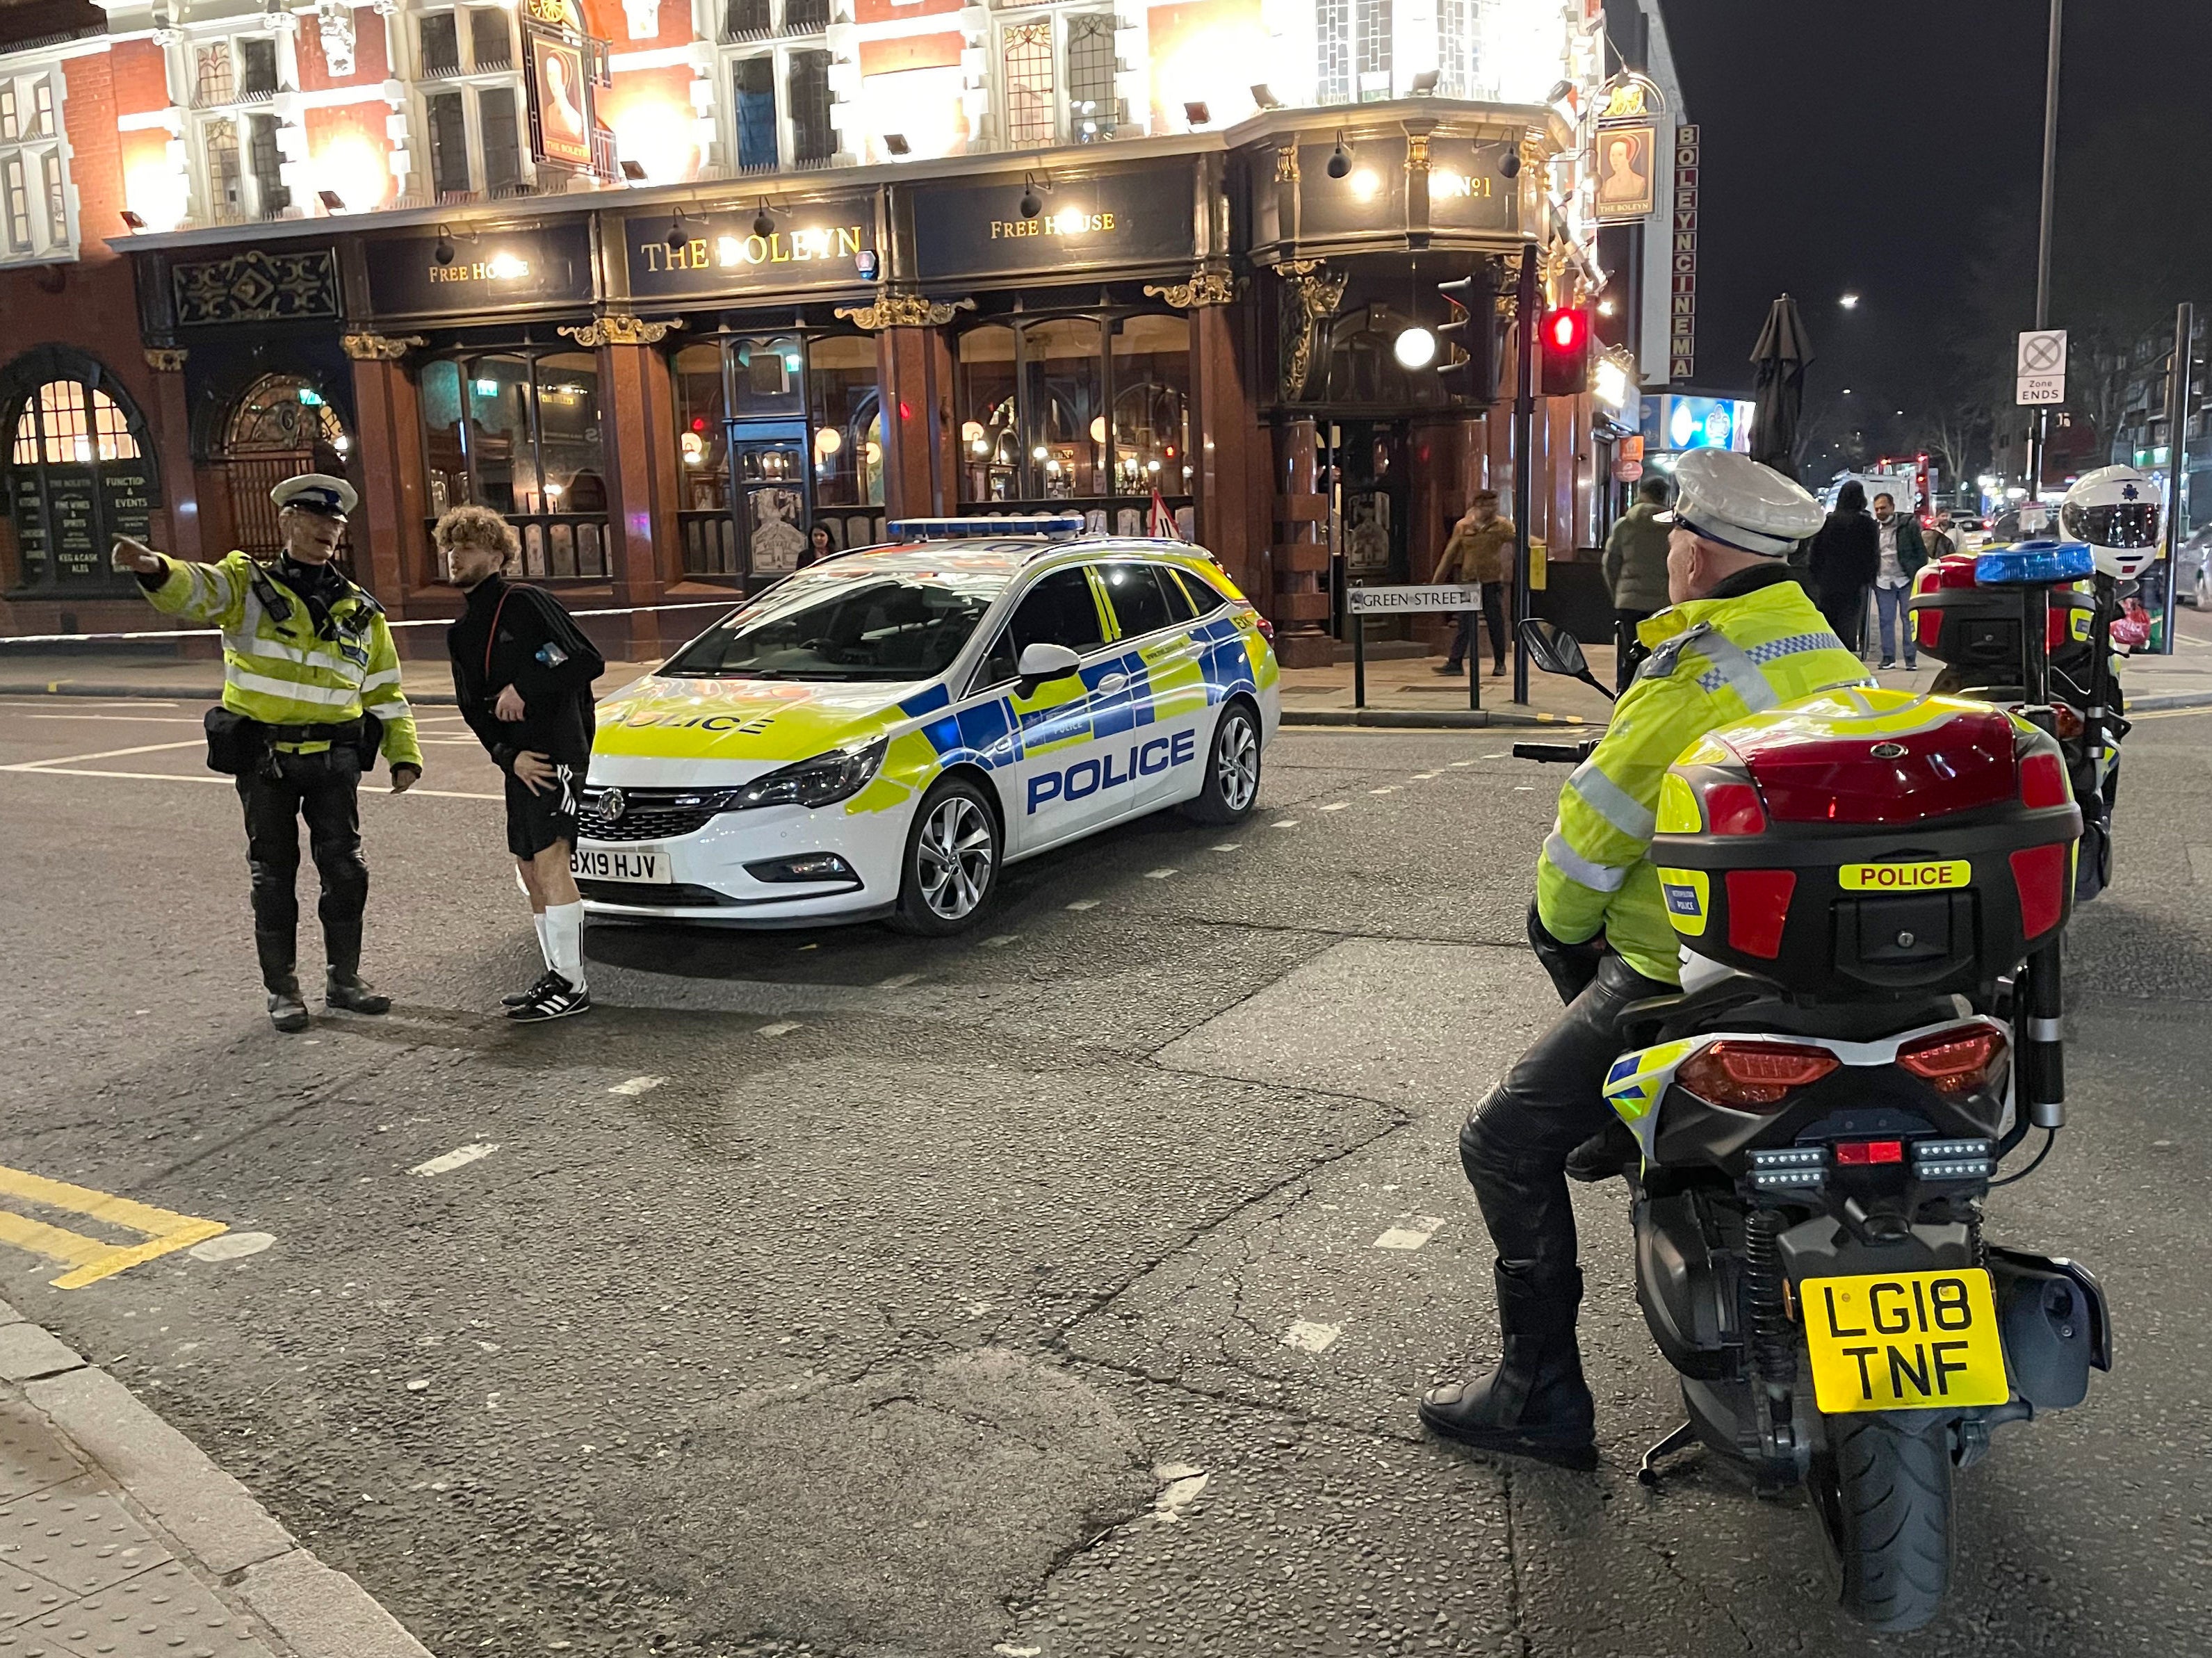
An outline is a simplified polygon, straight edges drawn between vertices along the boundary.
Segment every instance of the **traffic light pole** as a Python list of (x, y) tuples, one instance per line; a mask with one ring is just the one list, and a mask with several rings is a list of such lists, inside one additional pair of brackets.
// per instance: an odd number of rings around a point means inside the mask
[(1512, 490), (1516, 572), (1512, 605), (1514, 665), (1512, 701), (1525, 707), (1528, 701), (1529, 659), (1519, 626), (1530, 614), (1531, 558), (1529, 539), (1532, 507), (1532, 452), (1540, 324), (1539, 252), (1533, 240), (1525, 247), (1516, 291), (1516, 377), (1512, 436), (1514, 466)]

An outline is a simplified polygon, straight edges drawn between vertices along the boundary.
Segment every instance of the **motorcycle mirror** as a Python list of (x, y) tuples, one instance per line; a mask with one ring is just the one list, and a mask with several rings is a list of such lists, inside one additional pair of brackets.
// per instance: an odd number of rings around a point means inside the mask
[(1575, 635), (1546, 619), (1532, 617), (1521, 621), (1516, 632), (1520, 642), (1542, 671), (1572, 677), (1601, 692), (1610, 701), (1615, 694), (1596, 679), (1590, 670), (1582, 647)]

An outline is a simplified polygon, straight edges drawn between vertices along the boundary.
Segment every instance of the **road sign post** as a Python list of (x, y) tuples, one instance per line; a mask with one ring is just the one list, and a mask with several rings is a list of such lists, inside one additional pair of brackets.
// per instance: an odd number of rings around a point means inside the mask
[[(1365, 631), (1367, 617), (1376, 615), (1475, 611), (1482, 604), (1480, 585), (1425, 585), (1351, 586), (1346, 590), (1346, 611), (1353, 628), (1355, 692), (1355, 709), (1365, 708)], [(1470, 710), (1480, 710), (1480, 676), (1470, 641), (1468, 671)]]

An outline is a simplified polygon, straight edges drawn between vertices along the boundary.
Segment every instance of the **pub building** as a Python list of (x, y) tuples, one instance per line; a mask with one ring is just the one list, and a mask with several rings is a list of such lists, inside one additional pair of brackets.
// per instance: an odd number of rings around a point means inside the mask
[[(1, 324), (0, 417), (13, 422), (9, 523), (0, 530), (6, 632), (144, 628), (149, 616), (106, 568), (106, 535), (120, 529), (188, 556), (276, 550), (268, 485), (297, 470), (342, 471), (362, 492), (347, 546), (353, 574), (401, 621), (453, 614), (428, 531), (441, 511), (476, 501), (508, 516), (523, 540), (523, 573), (580, 609), (679, 605), (760, 587), (795, 568), (817, 526), (837, 549), (878, 541), (900, 516), (1067, 511), (1105, 532), (1146, 534), (1158, 501), (1181, 533), (1208, 547), (1273, 621), (1286, 666), (1334, 659), (1344, 582), (1421, 580), (1474, 489), (1510, 489), (1510, 349), (1498, 301), (1478, 321), (1500, 331), (1497, 400), (1405, 361), (1400, 337), (1453, 319), (1437, 284), (1474, 274), (1502, 295), (1524, 247), (1537, 247), (1548, 303), (1588, 297), (1603, 279), (1577, 167), (1586, 137), (1573, 104), (1490, 104), (1425, 94), (1330, 107), (1261, 107), (1236, 124), (1024, 152), (989, 151), (896, 161), (122, 233), (105, 240), (129, 267), (136, 331), (97, 353), (52, 343), (19, 355), (20, 322)], [(1537, 418), (1531, 531), (1563, 556), (1595, 544), (1618, 495), (1597, 456), (1607, 416), (1587, 397), (1546, 399)], [(681, 609), (605, 618), (593, 629), (611, 656), (659, 657), (710, 612)], [(439, 629), (401, 629), (403, 652), (436, 654)], [(149, 372), (123, 382), (102, 364), (127, 352)]]

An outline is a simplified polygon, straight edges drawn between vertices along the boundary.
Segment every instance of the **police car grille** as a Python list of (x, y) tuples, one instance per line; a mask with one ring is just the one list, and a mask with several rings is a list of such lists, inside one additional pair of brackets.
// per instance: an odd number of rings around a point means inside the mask
[(578, 833), (580, 839), (599, 841), (635, 841), (681, 837), (700, 830), (715, 814), (712, 810), (700, 807), (684, 808), (629, 805), (619, 821), (609, 822), (595, 801), (585, 803), (578, 816)]

